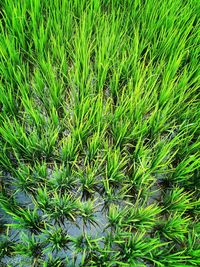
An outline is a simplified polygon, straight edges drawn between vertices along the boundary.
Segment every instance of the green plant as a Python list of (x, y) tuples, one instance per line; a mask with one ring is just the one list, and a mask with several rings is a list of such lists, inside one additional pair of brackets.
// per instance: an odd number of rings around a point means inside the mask
[(199, 42), (199, 0), (165, 0), (161, 1), (145, 0), (70, 0), (66, 1), (40, 0), (2, 0), (0, 11), (0, 228), (0, 266), (106, 266), (110, 267), (125, 266), (153, 266), (164, 267), (199, 266), (200, 210), (200, 141)]

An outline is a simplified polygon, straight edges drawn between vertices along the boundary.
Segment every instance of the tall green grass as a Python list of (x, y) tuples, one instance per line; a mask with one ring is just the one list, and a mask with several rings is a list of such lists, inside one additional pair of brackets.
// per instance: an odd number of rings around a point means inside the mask
[(200, 266), (200, 184), (199, 180), (200, 152), (200, 82), (200, 66), (199, 62), (200, 48), (200, 2), (196, 0), (157, 1), (149, 0), (76, 0), (72, 1), (2, 0), (0, 4), (0, 204), (0, 266), (90, 266), (137, 267), (148, 266), (167, 267)]

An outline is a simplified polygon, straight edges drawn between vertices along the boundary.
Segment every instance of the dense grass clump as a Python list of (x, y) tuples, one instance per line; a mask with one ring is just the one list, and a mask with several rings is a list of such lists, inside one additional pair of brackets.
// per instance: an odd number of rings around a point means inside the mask
[(52, 266), (141, 267), (149, 266), (166, 267), (185, 267), (200, 266), (200, 94), (200, 60), (200, 0), (133, 0), (68, 0), (64, 1), (52, 0), (2, 0), (0, 12), (0, 205), (0, 266), (39, 266), (48, 267)]

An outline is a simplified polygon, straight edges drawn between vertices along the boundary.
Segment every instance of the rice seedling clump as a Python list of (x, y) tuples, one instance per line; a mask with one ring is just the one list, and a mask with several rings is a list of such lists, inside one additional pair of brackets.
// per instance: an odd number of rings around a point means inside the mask
[(65, 1), (51, 0), (2, 0), (0, 4), (0, 266), (23, 267), (39, 266), (44, 267), (82, 266), (99, 267), (200, 267), (200, 90), (200, 60), (200, 0), (133, 0), (69, 0)]

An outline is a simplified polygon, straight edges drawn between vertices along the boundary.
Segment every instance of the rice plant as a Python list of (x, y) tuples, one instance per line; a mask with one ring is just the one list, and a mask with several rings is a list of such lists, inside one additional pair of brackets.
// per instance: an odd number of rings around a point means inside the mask
[(103, 267), (143, 267), (147, 266), (164, 267), (200, 267), (200, 102), (200, 58), (200, 2), (196, 0), (165, 0), (161, 1), (145, 0), (72, 0), (64, 1), (42, 0), (2, 0), (0, 4), (0, 266), (76, 267), (80, 266)]

